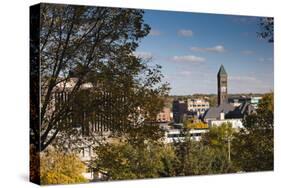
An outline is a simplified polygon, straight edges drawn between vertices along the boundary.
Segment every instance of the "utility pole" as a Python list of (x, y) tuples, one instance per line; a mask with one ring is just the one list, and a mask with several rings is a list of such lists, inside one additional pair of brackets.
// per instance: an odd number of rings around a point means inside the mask
[(231, 151), (230, 153), (231, 149), (231, 142), (230, 144), (231, 139), (232, 138), (228, 137), (228, 159), (230, 164), (231, 160)]

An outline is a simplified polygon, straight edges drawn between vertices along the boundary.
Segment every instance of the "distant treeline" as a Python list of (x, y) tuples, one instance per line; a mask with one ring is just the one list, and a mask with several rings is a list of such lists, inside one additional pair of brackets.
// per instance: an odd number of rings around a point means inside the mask
[[(194, 93), (196, 94), (184, 95), (173, 95), (167, 96), (165, 102), (166, 100), (166, 106), (172, 108), (172, 104), (173, 100), (183, 100), (199, 98), (206, 98), (207, 102), (208, 100), (210, 104), (210, 107), (216, 106), (217, 102), (217, 94), (206, 94)], [(264, 95), (265, 94), (259, 93), (236, 93), (234, 94), (228, 94), (229, 99), (230, 98), (235, 97), (245, 96), (246, 97), (260, 97)]]

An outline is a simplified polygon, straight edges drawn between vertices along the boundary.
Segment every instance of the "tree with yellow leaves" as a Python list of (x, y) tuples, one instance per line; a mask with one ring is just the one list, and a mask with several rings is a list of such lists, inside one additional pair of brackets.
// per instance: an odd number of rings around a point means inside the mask
[(203, 121), (199, 121), (197, 122), (191, 123), (187, 123), (186, 126), (186, 128), (191, 129), (207, 129), (208, 128), (208, 124), (201, 122)]
[(79, 183), (83, 183), (88, 181), (82, 176), (83, 171), (84, 173), (86, 169), (86, 167), (79, 159), (75, 154), (67, 154), (63, 153), (53, 150), (42, 153), (40, 164), (40, 170), (41, 184), (62, 184)]

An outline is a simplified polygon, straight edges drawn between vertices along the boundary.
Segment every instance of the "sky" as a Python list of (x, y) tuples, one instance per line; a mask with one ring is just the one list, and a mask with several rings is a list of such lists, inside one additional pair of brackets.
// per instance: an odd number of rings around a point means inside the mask
[(151, 58), (150, 65), (158, 64), (162, 66), (162, 72), (164, 76), (164, 81), (170, 83), (171, 90), (170, 95), (185, 95), (197, 93), (216, 94), (217, 90), (217, 73), (221, 65), (223, 65), (228, 75), (228, 93), (263, 93), (273, 91), (273, 44), (259, 38), (257, 34), (260, 30), (259, 23), (261, 17), (238, 16), (181, 12), (163, 11), (145, 10), (144, 17), (144, 22), (148, 24), (151, 28), (150, 34), (141, 41), (136, 52), (137, 55), (144, 58)]

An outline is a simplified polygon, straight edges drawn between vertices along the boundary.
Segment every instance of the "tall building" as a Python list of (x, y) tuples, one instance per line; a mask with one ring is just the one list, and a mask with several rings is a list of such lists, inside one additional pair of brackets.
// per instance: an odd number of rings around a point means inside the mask
[[(228, 99), (227, 88), (227, 74), (222, 64), (217, 75), (218, 83), (218, 106), (209, 108), (204, 114), (202, 119), (206, 123), (208, 123), (209, 127), (214, 126), (219, 126), (223, 124), (224, 123), (230, 122), (231, 123), (233, 128), (239, 128), (243, 127), (243, 119), (250, 114), (254, 113), (256, 111), (255, 110), (249, 99), (251, 99), (252, 98), (233, 97), (235, 98), (232, 97)], [(255, 99), (253, 102), (257, 103)]]
[(222, 104), (227, 102), (227, 89), (228, 91), (227, 84), (227, 74), (223, 65), (222, 64), (217, 75), (218, 89), (218, 106), (220, 106)]
[(173, 118), (175, 123), (183, 123), (183, 119), (184, 115), (187, 111), (187, 106), (185, 102), (186, 101), (180, 100), (177, 100), (173, 101)]

